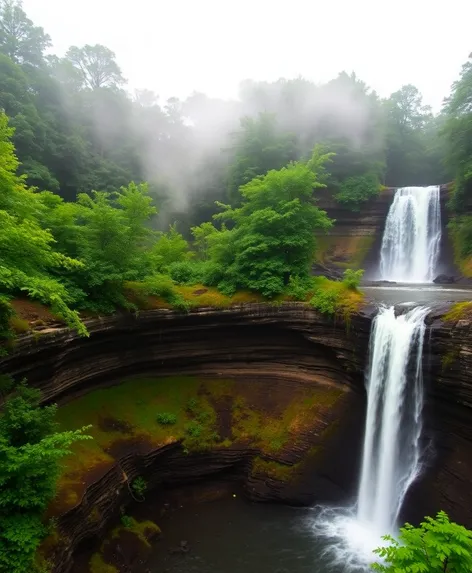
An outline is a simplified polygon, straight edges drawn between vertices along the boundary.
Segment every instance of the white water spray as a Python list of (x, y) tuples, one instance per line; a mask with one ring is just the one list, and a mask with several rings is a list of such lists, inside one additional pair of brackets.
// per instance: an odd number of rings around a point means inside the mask
[(436, 268), (439, 256), (441, 231), (440, 186), (430, 186), (428, 187), (406, 187), (397, 189), (387, 217), (381, 248), (380, 263), (380, 274), (382, 280), (416, 283), (432, 282), (436, 275)]
[(366, 382), (368, 396), (363, 455), (357, 503), (355, 507), (343, 510), (324, 509), (315, 525), (315, 532), (329, 539), (329, 548), (335, 560), (355, 570), (361, 569), (374, 560), (373, 549), (383, 544), (381, 537), (386, 534), (395, 534), (399, 512), (409, 487), (419, 474), (421, 466), (420, 438), (422, 429), (423, 391), (422, 356), (425, 328), (424, 320), (429, 308), (417, 307), (399, 316), (395, 315), (394, 307), (381, 309), (374, 322), (370, 340), (370, 362)]

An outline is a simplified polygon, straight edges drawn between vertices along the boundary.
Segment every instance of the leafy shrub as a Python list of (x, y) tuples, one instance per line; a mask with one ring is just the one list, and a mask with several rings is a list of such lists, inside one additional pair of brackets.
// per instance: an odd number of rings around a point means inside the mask
[[(352, 282), (338, 281), (331, 281), (325, 277), (313, 277), (314, 290), (314, 294), (310, 301), (310, 305), (322, 313), (333, 315), (340, 314), (347, 320), (353, 312), (357, 311), (363, 299), (363, 295), (355, 288), (351, 287)], [(351, 271), (354, 275), (353, 282), (355, 283), (359, 276), (357, 271)], [(349, 272), (348, 277), (352, 276)]]
[(199, 422), (195, 421), (190, 421), (187, 425), (186, 423), (185, 430), (186, 434), (192, 438), (199, 438), (201, 435), (203, 430), (202, 426)]
[(339, 292), (334, 289), (323, 289), (321, 288), (316, 291), (315, 295), (311, 298), (310, 303), (314, 308), (323, 313), (330, 314), (335, 314), (337, 310), (339, 298)]
[(70, 453), (69, 447), (74, 441), (90, 439), (82, 433), (85, 429), (58, 433), (55, 421), (56, 405), (40, 407), (40, 391), (28, 388), (24, 383), (18, 386), (14, 396), (6, 400), (0, 420), (0, 456), (2, 460), (0, 467), (0, 570), (18, 573), (29, 573), (33, 566), (33, 560), (36, 550), (42, 539), (47, 533), (47, 529), (43, 524), (43, 516), (45, 509), (56, 493), (56, 483), (60, 473), (60, 459)]
[(133, 519), (129, 516), (125, 514), (124, 513), (121, 517), (121, 521), (122, 525), (126, 528), (131, 528), (133, 525)]
[(308, 294), (313, 288), (313, 281), (311, 277), (290, 276), (289, 283), (286, 289), (286, 295), (301, 301), (306, 299)]
[(131, 484), (131, 488), (134, 494), (138, 495), (137, 496), (142, 498), (147, 489), (147, 484), (145, 480), (140, 476), (138, 476)]
[(10, 303), (10, 298), (4, 295), (0, 294), (0, 338), (10, 338), (12, 335), (10, 320), (14, 313), (13, 309)]
[(224, 279), (225, 271), (222, 265), (216, 262), (212, 261), (204, 261), (199, 263), (199, 281), (206, 286), (217, 286)]
[(193, 255), (189, 250), (188, 242), (184, 238), (177, 230), (176, 224), (169, 226), (169, 231), (166, 233), (159, 232), (157, 241), (153, 247), (150, 254), (151, 261), (155, 268), (161, 272), (165, 272), (170, 265), (187, 260)]
[(367, 173), (357, 176), (349, 177), (342, 181), (337, 192), (334, 196), (338, 202), (345, 205), (354, 211), (359, 211), (361, 205), (369, 199), (378, 195), (381, 188), (378, 176), (374, 173)]
[(197, 399), (195, 398), (190, 398), (187, 402), (186, 407), (188, 411), (194, 414), (197, 412), (199, 405), (199, 403)]
[(352, 290), (356, 290), (359, 286), (363, 276), (364, 270), (360, 269), (358, 270), (346, 269), (343, 274), (343, 284), (348, 288)]
[(161, 412), (163, 413), (158, 413), (156, 417), (157, 422), (162, 425), (173, 425), (177, 423), (177, 417), (175, 414), (166, 412)]
[(187, 261), (182, 261), (180, 262), (176, 262), (168, 266), (170, 276), (175, 283), (180, 285), (191, 284), (197, 284), (200, 280), (200, 268), (198, 264)]
[(182, 296), (176, 289), (172, 279), (165, 275), (154, 275), (147, 278), (144, 282), (144, 293), (148, 295), (156, 296), (160, 297), (177, 309), (187, 312), (189, 308), (188, 304)]
[(398, 540), (389, 535), (382, 537), (389, 544), (373, 551), (382, 558), (383, 563), (372, 563), (372, 569), (384, 573), (396, 573), (402, 571), (424, 573), (434, 572), (455, 573), (470, 573), (472, 569), (472, 531), (450, 521), (446, 513), (440, 510), (435, 518), (426, 517), (419, 527), (414, 527), (408, 523), (400, 529)]

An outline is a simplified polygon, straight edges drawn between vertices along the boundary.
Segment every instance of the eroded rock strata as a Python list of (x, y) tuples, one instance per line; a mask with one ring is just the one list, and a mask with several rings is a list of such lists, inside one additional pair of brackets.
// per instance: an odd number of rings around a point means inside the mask
[[(312, 385), (343, 389), (342, 397), (304, 432), (296, 446), (285, 448), (276, 455), (268, 455), (247, 443), (205, 452), (185, 454), (178, 442), (156, 447), (152, 444), (128, 442), (119, 454), (117, 463), (88, 476), (81, 495), (73, 507), (50, 509), (57, 516), (61, 541), (52, 548), (55, 572), (67, 573), (71, 565), (73, 552), (80, 542), (93, 535), (101, 535), (110, 519), (129, 498), (128, 484), (138, 475), (144, 475), (151, 486), (176, 485), (214, 475), (240, 480), (250, 498), (301, 504), (339, 500), (353, 494), (356, 484), (364, 417), (363, 371), (367, 363), (368, 343), (374, 308), (368, 308), (352, 318), (349, 325), (325, 317), (302, 304), (288, 303), (280, 306), (248, 305), (226, 309), (198, 309), (185, 316), (166, 310), (145, 311), (136, 316), (124, 314), (89, 321), (90, 339), (79, 338), (66, 329), (52, 330), (39, 335), (20, 338), (10, 355), (0, 361), (1, 372), (8, 372), (19, 378), (27, 377), (30, 383), (41, 389), (45, 400), (65, 403), (99, 385), (109, 385), (130, 374), (145, 373), (159, 376), (177, 372), (214, 377), (227, 376), (260, 385), (269, 394), (276, 385)], [(442, 319), (446, 307), (431, 313), (425, 352), (425, 378), (429, 380), (425, 439), (433, 444), (427, 472), (411, 491), (405, 506), (405, 518), (415, 519), (440, 508), (447, 510), (453, 519), (472, 527), (472, 415), (472, 386), (468, 377), (472, 367), (472, 327), (470, 322), (445, 323)], [(288, 480), (250, 469), (255, 456), (296, 469)]]

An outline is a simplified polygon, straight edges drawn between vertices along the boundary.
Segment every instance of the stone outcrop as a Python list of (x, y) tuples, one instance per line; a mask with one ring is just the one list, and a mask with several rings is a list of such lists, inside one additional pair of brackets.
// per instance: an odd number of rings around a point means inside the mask
[[(356, 487), (365, 404), (363, 383), (371, 324), (376, 308), (368, 308), (353, 317), (349, 325), (323, 316), (300, 302), (280, 305), (251, 304), (224, 309), (201, 308), (185, 315), (166, 310), (144, 311), (137, 315), (123, 314), (88, 321), (90, 338), (80, 338), (65, 328), (20, 337), (10, 355), (0, 360), (0, 372), (28, 378), (29, 382), (42, 390), (45, 401), (68, 401), (98, 385), (112, 384), (128, 375), (144, 374), (163, 375), (181, 373), (215, 376), (248, 377), (256, 383), (265, 385), (269, 394), (272, 383), (336, 385), (345, 389), (343, 401), (328, 414), (338, 427), (321, 441), (319, 428), (306, 437), (304, 449), (283, 451), (276, 461), (289, 465), (303, 463), (303, 467), (290, 482), (250, 472), (251, 459), (260, 453), (249, 446), (185, 455), (177, 442), (158, 448), (143, 444), (129, 444), (116, 465), (91, 480), (78, 504), (58, 517), (63, 543), (55, 549), (55, 573), (67, 573), (73, 551), (82, 540), (102, 532), (120, 504), (129, 499), (128, 485), (136, 475), (144, 475), (151, 485), (179, 484), (217, 474), (242, 481), (248, 495), (254, 499), (306, 504), (315, 501), (336, 501), (353, 493)], [(450, 323), (442, 321), (447, 305), (434, 310), (428, 317), (429, 326), (425, 343), (425, 379), (428, 383), (426, 409), (425, 444), (429, 444), (427, 470), (410, 492), (403, 517), (414, 520), (441, 509), (447, 510), (452, 518), (472, 528), (472, 383), (469, 375), (472, 370), (472, 323), (466, 320)], [(310, 461), (306, 454), (311, 446), (322, 445), (323, 454)]]

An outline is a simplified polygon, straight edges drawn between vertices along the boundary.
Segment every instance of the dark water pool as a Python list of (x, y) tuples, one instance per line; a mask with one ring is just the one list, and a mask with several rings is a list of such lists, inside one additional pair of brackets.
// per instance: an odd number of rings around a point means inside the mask
[[(132, 573), (340, 573), (346, 571), (343, 564), (334, 565), (330, 556), (324, 554), (327, 543), (314, 534), (313, 525), (315, 514), (314, 510), (270, 504), (257, 504), (246, 501), (241, 495), (226, 491), (219, 499), (203, 502), (190, 502), (163, 504), (153, 509), (149, 507), (141, 508), (142, 517), (153, 518), (162, 529), (162, 534), (143, 563), (133, 567)], [(188, 543), (189, 551), (185, 553), (173, 553), (174, 548), (178, 548), (182, 541)]]

